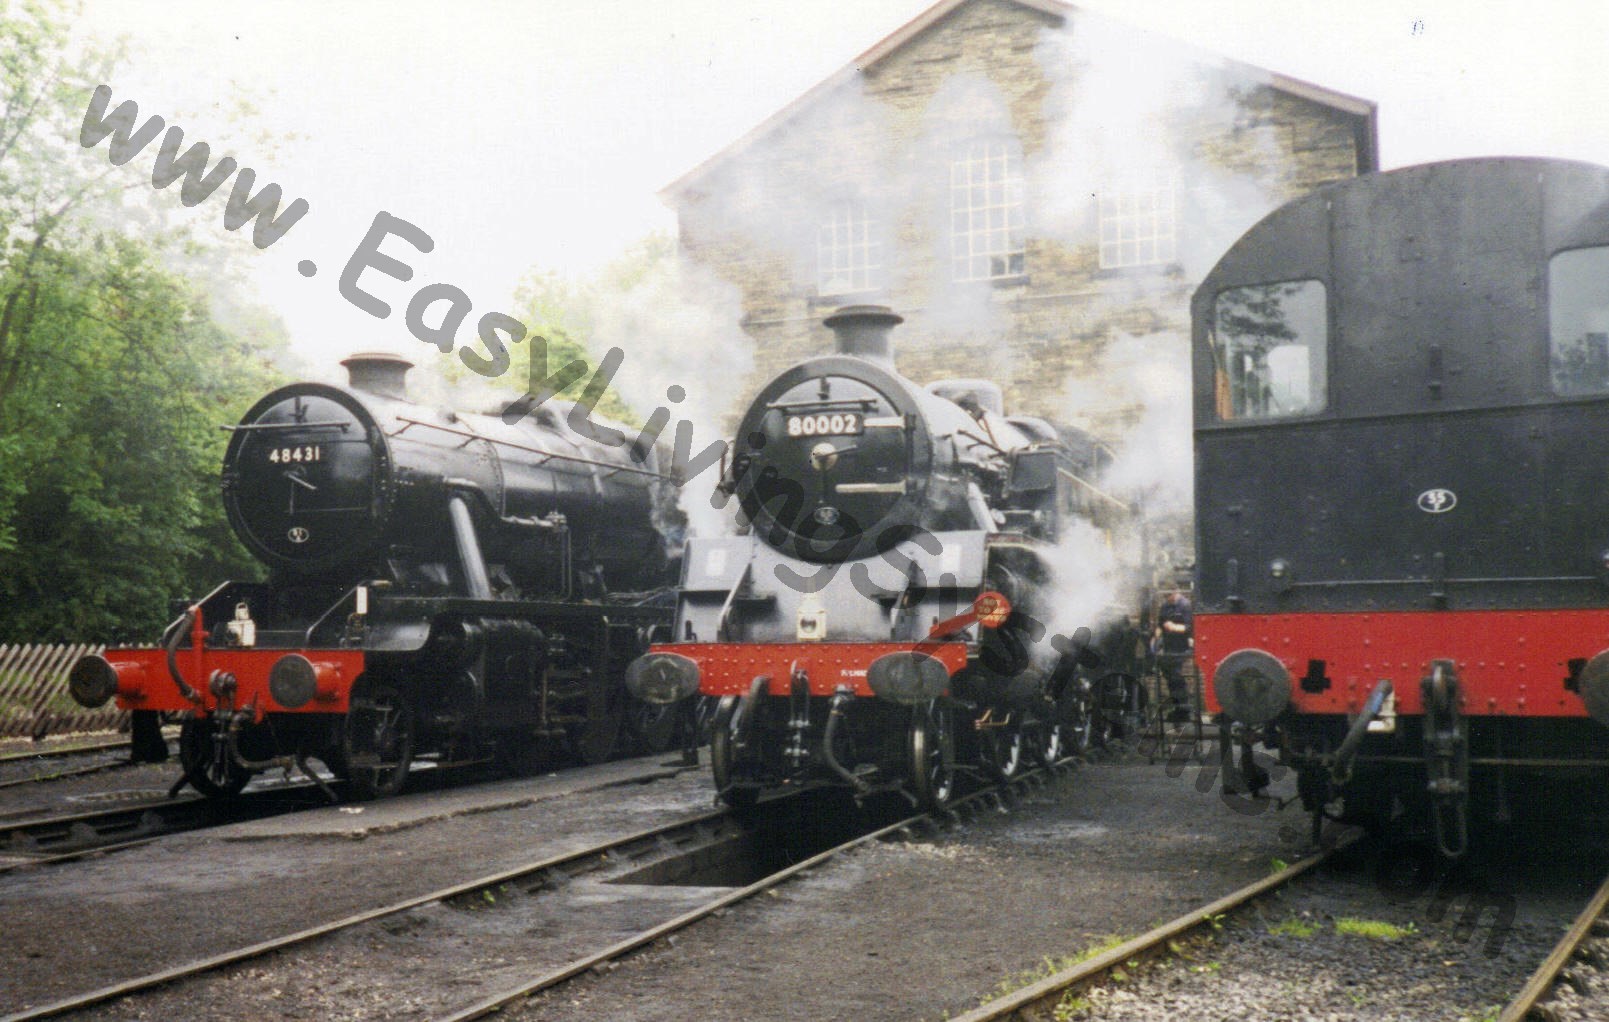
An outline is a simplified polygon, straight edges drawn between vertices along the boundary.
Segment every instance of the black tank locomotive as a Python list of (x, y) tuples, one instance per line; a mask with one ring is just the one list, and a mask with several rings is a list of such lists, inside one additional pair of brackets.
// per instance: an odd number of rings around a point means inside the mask
[[(1293, 769), (1316, 828), (1326, 816), (1364, 824), (1456, 859), (1471, 846), (1478, 822), (1511, 819), (1563, 805), (1549, 825), (1602, 813), (1609, 760), (1609, 535), (1601, 508), (1609, 427), (1609, 168), (1556, 160), (1493, 158), (1423, 165), (1331, 185), (1274, 212), (1240, 238), (1206, 278), (1194, 299), (1198, 562), (1196, 650), (1213, 702), (1249, 736), (1261, 737)], [(1246, 780), (1266, 780), (1254, 764)]]

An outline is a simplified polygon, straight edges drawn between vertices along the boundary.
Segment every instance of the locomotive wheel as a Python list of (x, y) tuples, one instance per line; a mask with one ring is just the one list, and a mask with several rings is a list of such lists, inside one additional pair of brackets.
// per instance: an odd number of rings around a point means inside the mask
[(628, 696), (626, 723), (638, 754), (659, 755), (670, 749), (676, 736), (677, 715), (684, 710), (681, 703), (653, 704)]
[(1096, 739), (1098, 713), (1092, 696), (1086, 688), (1081, 695), (1068, 694), (1058, 701), (1052, 713), (1055, 722), (1051, 726), (1058, 734), (1058, 743), (1061, 747), (1060, 755), (1084, 755), (1089, 752)]
[(412, 710), (398, 691), (387, 685), (375, 685), (353, 696), (347, 716), (344, 737), (344, 753), (354, 797), (363, 800), (394, 795), (403, 787), (411, 762), (414, 742)]
[(571, 730), (570, 739), (577, 756), (582, 763), (590, 765), (606, 762), (616, 754), (627, 716), (633, 709), (627, 702), (636, 703), (621, 686), (609, 691), (601, 705), (589, 705), (587, 722)]
[(928, 809), (941, 808), (949, 802), (954, 790), (954, 737), (951, 710), (937, 702), (913, 709), (909, 728), (908, 743), (910, 778), (913, 792), (921, 806)]
[(707, 744), (710, 740), (714, 720), (720, 707), (721, 699), (712, 696), (699, 695), (695, 697), (693, 715), (693, 725), (695, 729), (695, 740), (698, 745)]
[(179, 739), (179, 755), (184, 774), (189, 783), (205, 796), (213, 798), (225, 798), (238, 794), (251, 779), (252, 772), (236, 763), (230, 753), (226, 742), (220, 740), (211, 719), (188, 719), (182, 723)]
[(1035, 761), (1044, 766), (1049, 766), (1057, 762), (1067, 754), (1062, 724), (1054, 722), (1038, 724), (1033, 733), (1029, 748), (1030, 754)]
[(712, 778), (719, 797), (732, 809), (747, 809), (757, 802), (758, 790), (749, 787), (732, 788), (734, 762), (732, 721), (738, 702), (737, 697), (729, 696), (722, 698), (711, 722), (709, 741)]
[(998, 780), (1008, 780), (1017, 774), (1022, 765), (1024, 739), (1021, 729), (1014, 724), (988, 728), (981, 734), (980, 748), (984, 766), (988, 774)]

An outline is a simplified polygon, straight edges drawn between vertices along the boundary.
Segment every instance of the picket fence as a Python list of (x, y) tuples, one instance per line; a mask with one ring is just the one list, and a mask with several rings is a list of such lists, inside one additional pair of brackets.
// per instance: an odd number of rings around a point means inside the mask
[(0, 738), (33, 737), (82, 732), (127, 730), (127, 714), (112, 703), (95, 710), (85, 709), (72, 700), (67, 688), (67, 672), (80, 656), (102, 652), (105, 646), (88, 644), (66, 645), (0, 645)]

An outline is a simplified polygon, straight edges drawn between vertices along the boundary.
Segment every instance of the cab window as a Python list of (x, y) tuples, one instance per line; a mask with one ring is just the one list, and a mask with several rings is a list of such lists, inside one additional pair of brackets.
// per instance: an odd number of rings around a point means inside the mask
[(1550, 352), (1550, 374), (1554, 393), (1565, 396), (1609, 393), (1609, 246), (1559, 252), (1550, 259), (1548, 273)]
[(1215, 300), (1211, 341), (1215, 372), (1215, 404), (1219, 420), (1272, 418), (1316, 413), (1326, 407), (1326, 375), (1328, 326), (1326, 289), (1319, 280), (1300, 280), (1236, 287), (1219, 292)]

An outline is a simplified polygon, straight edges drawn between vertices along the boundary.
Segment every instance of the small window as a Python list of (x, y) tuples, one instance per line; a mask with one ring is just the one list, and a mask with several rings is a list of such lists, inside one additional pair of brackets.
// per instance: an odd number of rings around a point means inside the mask
[(824, 296), (840, 295), (880, 290), (883, 285), (883, 248), (879, 223), (864, 201), (846, 200), (832, 204), (818, 229), (818, 293)]
[(1225, 420), (1279, 417), (1315, 413), (1326, 406), (1327, 299), (1324, 285), (1315, 279), (1238, 287), (1219, 292), (1215, 302), (1212, 343), (1215, 371), (1215, 398), (1218, 418)]
[(1172, 172), (1152, 172), (1133, 175), (1124, 187), (1104, 190), (1098, 198), (1099, 230), (1099, 264), (1102, 269), (1109, 269), (1167, 264), (1175, 262), (1177, 249), (1175, 180)]
[(977, 281), (1019, 276), (1024, 273), (1025, 235), (1024, 193), (1025, 183), (1020, 148), (1010, 139), (988, 139), (972, 142), (959, 158), (951, 162), (952, 272), (955, 281)]
[(1555, 393), (1566, 396), (1609, 393), (1609, 248), (1601, 247), (1560, 252), (1551, 258), (1548, 271), (1551, 382)]

